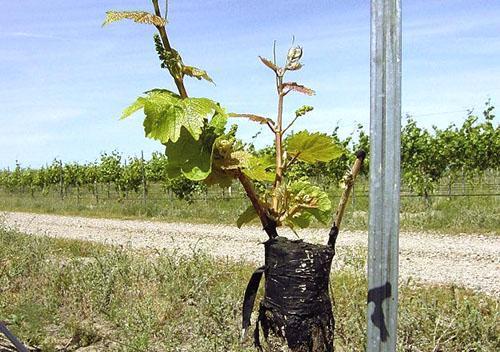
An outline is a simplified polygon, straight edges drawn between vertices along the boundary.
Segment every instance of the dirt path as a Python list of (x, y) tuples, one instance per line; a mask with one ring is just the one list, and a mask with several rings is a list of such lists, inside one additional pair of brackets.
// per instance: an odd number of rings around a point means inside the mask
[[(47, 215), (13, 212), (2, 212), (0, 216), (0, 223), (24, 233), (92, 241), (116, 245), (129, 245), (135, 248), (153, 248), (175, 250), (189, 255), (194, 250), (202, 250), (216, 256), (253, 261), (260, 264), (263, 260), (263, 247), (259, 243), (266, 240), (266, 235), (258, 227), (246, 227), (241, 229), (231, 226), (223, 226), (202, 224), (170, 223), (150, 221), (97, 219), (69, 216)], [(500, 296), (500, 236), (466, 235), (454, 236), (412, 233), (400, 233), (400, 276), (403, 281), (410, 279), (432, 283), (452, 283)], [(346, 248), (367, 247), (367, 232), (342, 232), (338, 239), (337, 251), (338, 255), (334, 260), (334, 266), (341, 267), (346, 259)], [(312, 229), (300, 232), (302, 239), (315, 243), (326, 243), (328, 233), (323, 229)], [(291, 232), (284, 230), (281, 234), (291, 238), (296, 238)]]

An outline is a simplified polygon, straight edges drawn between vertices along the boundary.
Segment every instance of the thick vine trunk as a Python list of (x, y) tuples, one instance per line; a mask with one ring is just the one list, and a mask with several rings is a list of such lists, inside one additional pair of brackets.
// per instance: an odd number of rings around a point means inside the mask
[[(334, 320), (331, 301), (329, 294), (329, 277), (334, 251), (331, 246), (317, 245), (304, 242), (300, 240), (292, 241), (280, 236), (266, 241), (265, 246), (265, 266), (256, 271), (257, 275), (264, 272), (265, 278), (265, 295), (260, 303), (259, 312), (254, 333), (255, 346), (261, 350), (270, 351), (314, 352), (333, 352)], [(256, 293), (260, 277), (255, 278), (255, 273), (250, 282), (245, 296), (244, 317), (243, 327), (248, 326), (253, 301), (249, 304), (248, 299), (252, 300), (252, 291)], [(245, 314), (248, 320), (245, 325)]]

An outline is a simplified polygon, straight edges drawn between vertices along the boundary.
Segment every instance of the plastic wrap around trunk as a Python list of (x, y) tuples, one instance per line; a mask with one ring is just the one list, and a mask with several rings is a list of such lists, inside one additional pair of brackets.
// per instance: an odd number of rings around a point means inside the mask
[[(260, 348), (259, 324), (267, 341), (270, 333), (285, 341), (288, 346), (292, 351), (316, 352), (324, 352), (333, 351), (334, 320), (329, 292), (329, 276), (334, 252), (332, 247), (307, 243), (300, 240), (292, 241), (282, 237), (278, 237), (265, 242), (265, 266), (257, 270), (254, 275), (260, 275), (265, 274), (265, 295), (260, 305), (258, 319), (254, 337), (256, 345)], [(251, 282), (258, 285), (259, 277), (253, 276)]]

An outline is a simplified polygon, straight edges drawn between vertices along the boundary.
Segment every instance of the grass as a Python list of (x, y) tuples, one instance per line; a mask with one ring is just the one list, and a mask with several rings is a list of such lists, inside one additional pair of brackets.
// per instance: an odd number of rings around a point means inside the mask
[[(69, 351), (88, 345), (99, 351), (254, 351), (248, 346), (239, 344), (241, 302), (245, 286), (255, 266), (247, 263), (217, 260), (198, 252), (188, 257), (164, 252), (141, 252), (83, 242), (29, 236), (0, 229), (0, 319), (7, 320), (10, 328), (28, 344), (40, 347), (44, 351), (55, 351), (65, 347)], [(400, 288), (398, 351), (496, 351), (500, 349), (499, 300), (492, 297), (455, 287), (421, 286), (410, 282)], [(352, 251), (348, 265), (343, 271), (333, 273), (331, 289), (334, 300), (336, 323), (336, 343), (338, 351), (364, 351), (365, 334), (366, 281), (364, 277), (364, 252)]]
[[(139, 195), (132, 194), (126, 199), (101, 197), (99, 204), (89, 195), (83, 195), (79, 202), (73, 194), (62, 201), (56, 192), (43, 196), (37, 193), (34, 198), (28, 193), (19, 193), (11, 194), (0, 190), (0, 210), (11, 211), (23, 211), (107, 218), (129, 218), (154, 219), (168, 221), (185, 221), (199, 223), (235, 224), (237, 217), (248, 207), (248, 202), (244, 197), (196, 199), (192, 203), (169, 197), (162, 198), (159, 196), (151, 197), (145, 206)], [(430, 204), (418, 197), (402, 197), (401, 202), (401, 228), (406, 231), (428, 231), (446, 233), (485, 233), (498, 234), (500, 229), (500, 196), (461, 196), (457, 197), (432, 197)], [(368, 198), (360, 191), (354, 201), (349, 204), (343, 223), (343, 228), (349, 230), (366, 230), (368, 221)], [(319, 227), (326, 226), (316, 222), (312, 226)], [(332, 196), (335, 205), (339, 196)]]

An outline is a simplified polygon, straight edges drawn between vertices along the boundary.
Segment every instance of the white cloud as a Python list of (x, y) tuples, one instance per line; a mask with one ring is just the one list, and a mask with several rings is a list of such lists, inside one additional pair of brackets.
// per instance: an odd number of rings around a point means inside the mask
[(63, 38), (49, 34), (32, 33), (26, 32), (22, 32), (18, 31), (20, 32), (12, 32), (0, 33), (1, 38), (2, 37), (18, 37), (27, 38), (42, 39), (63, 40), (65, 39)]

